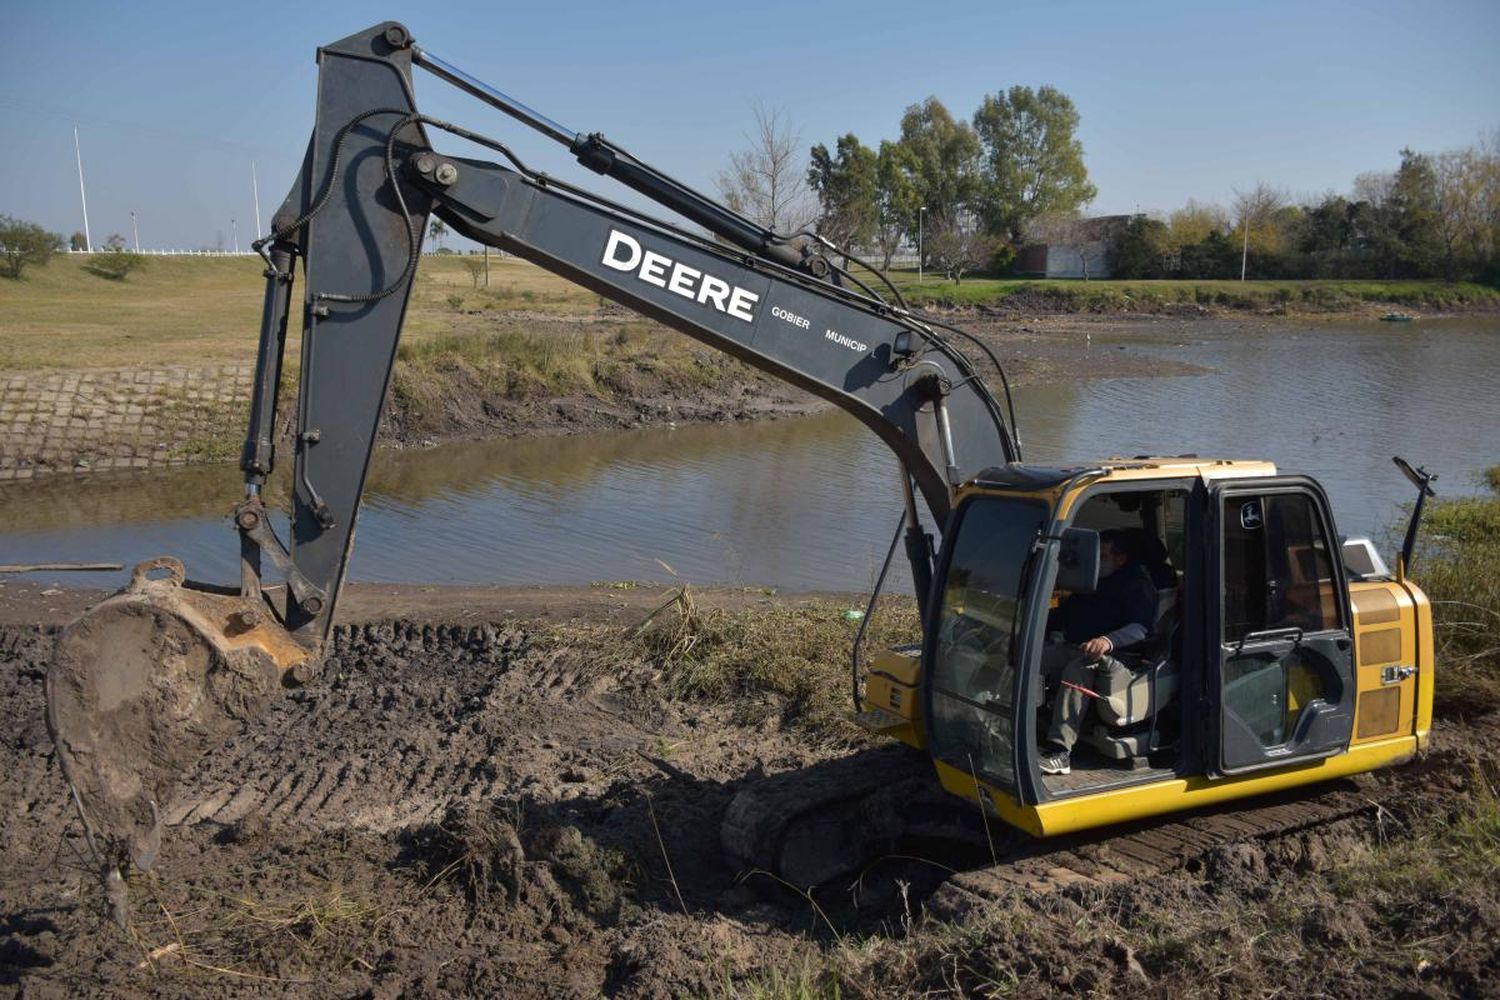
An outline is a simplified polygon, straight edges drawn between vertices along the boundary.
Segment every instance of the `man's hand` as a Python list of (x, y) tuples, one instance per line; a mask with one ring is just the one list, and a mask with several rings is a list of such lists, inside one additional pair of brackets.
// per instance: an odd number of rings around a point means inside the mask
[(1081, 649), (1091, 662), (1097, 662), (1113, 650), (1113, 643), (1106, 637), (1101, 636), (1090, 639), (1081, 645)]

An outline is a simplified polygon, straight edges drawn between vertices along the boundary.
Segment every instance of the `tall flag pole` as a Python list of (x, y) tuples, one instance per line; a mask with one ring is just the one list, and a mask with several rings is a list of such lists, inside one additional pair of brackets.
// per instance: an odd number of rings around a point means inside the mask
[(85, 249), (91, 253), (92, 247), (87, 212), (86, 193), (84, 182), (84, 176), (81, 158), (81, 148), (79, 144), (78, 130), (75, 125), (74, 131), (76, 156), (79, 176), (85, 240)]

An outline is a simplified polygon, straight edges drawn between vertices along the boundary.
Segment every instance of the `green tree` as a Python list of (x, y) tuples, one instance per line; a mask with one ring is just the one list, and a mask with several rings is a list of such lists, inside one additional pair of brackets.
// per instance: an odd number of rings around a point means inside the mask
[(1167, 265), (1171, 255), (1168, 226), (1160, 220), (1143, 215), (1138, 215), (1131, 218), (1110, 243), (1107, 252), (1111, 277), (1118, 279), (1155, 279), (1168, 277)]
[(1014, 242), (1022, 240), (1030, 221), (1044, 215), (1074, 215), (1094, 198), (1098, 190), (1089, 181), (1081, 142), (1075, 137), (1080, 117), (1070, 98), (1054, 87), (1044, 85), (1036, 90), (1018, 85), (1003, 93), (987, 96), (974, 116), (974, 130), (982, 146), (983, 171), (979, 202), (980, 213), (990, 233)]
[(1405, 147), (1400, 153), (1402, 161), (1395, 174), (1386, 207), (1397, 246), (1396, 259), (1396, 277), (1428, 277), (1437, 274), (1445, 262), (1444, 248), (1439, 229), (1439, 202), (1436, 173), (1431, 158)]
[(1302, 224), (1297, 235), (1297, 249), (1308, 254), (1328, 253), (1349, 250), (1353, 245), (1355, 236), (1354, 207), (1345, 197), (1330, 192), (1316, 205), (1307, 206), (1303, 211)]
[(925, 206), (927, 217), (949, 219), (949, 228), (957, 231), (959, 217), (973, 210), (980, 183), (980, 142), (973, 129), (965, 122), (956, 120), (935, 96), (907, 108), (901, 120), (901, 165), (908, 177), (914, 198), (902, 206), (908, 215), (902, 220), (908, 233), (916, 231), (918, 212)]
[(825, 144), (817, 144), (811, 149), (808, 183), (818, 197), (820, 210), (816, 225), (819, 233), (839, 247), (856, 247), (868, 245), (874, 238), (879, 219), (879, 161), (876, 152), (863, 145), (851, 132), (836, 140), (836, 152), (831, 154)]
[(147, 265), (146, 256), (127, 250), (124, 238), (117, 234), (113, 234), (106, 240), (104, 251), (93, 254), (85, 268), (91, 273), (110, 280), (124, 280), (131, 271), (142, 269)]
[(915, 173), (914, 158), (908, 149), (899, 142), (882, 141), (877, 152), (877, 203), (875, 241), (883, 256), (882, 269), (889, 269), (893, 256), (911, 232), (910, 225), (917, 217), (922, 203), (920, 194), (914, 181)]
[(3, 260), (3, 272), (12, 279), (20, 279), (26, 266), (44, 266), (62, 241), (62, 236), (47, 231), (38, 225), (20, 220), (7, 215), (0, 215), (0, 256)]
[(86, 234), (80, 231), (75, 231), (68, 239), (69, 250), (77, 252), (89, 250)]
[(447, 227), (441, 219), (433, 218), (430, 223), (429, 228), (429, 235), (438, 245), (440, 250), (442, 247), (442, 242), (448, 232)]

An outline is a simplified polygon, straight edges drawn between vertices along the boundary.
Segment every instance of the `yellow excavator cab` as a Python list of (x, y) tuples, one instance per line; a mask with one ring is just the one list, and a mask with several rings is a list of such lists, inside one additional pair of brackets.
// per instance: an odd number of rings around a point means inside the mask
[[(876, 654), (865, 675), (860, 721), (870, 729), (930, 752), (943, 787), (1033, 835), (1052, 835), (1284, 789), (1408, 760), (1424, 744), (1431, 719), (1433, 660), (1431, 613), (1426, 597), (1412, 582), (1346, 558), (1326, 496), (1315, 480), (1279, 473), (1270, 462), (1187, 458), (1137, 458), (1062, 469), (1016, 466), (988, 471), (963, 485), (937, 567), (926, 644)], [(1061, 694), (1088, 686), (1062, 681), (1043, 667), (1073, 648), (1058, 628), (1062, 609), (1099, 586), (1087, 549), (1107, 533), (1128, 533), (1140, 553), (1126, 571), (1149, 578), (1159, 598), (1148, 638), (1112, 653), (1132, 675), (1117, 695), (1082, 689), (1088, 707), (1065, 773), (1043, 773), (1040, 759)]]

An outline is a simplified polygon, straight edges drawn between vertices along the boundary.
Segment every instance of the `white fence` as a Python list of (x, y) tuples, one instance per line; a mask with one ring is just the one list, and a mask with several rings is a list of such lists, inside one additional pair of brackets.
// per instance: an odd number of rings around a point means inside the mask
[[(144, 249), (136, 251), (142, 255), (157, 256), (222, 256), (226, 257), (243, 256), (259, 256), (249, 249), (237, 251), (232, 250)], [(107, 250), (77, 250), (69, 248), (60, 252), (79, 255), (104, 254), (111, 252)]]

